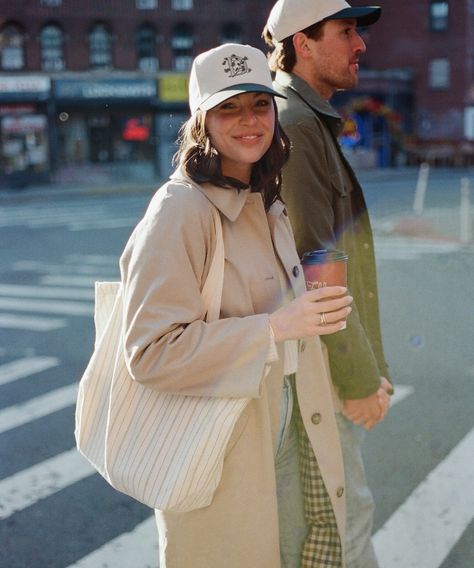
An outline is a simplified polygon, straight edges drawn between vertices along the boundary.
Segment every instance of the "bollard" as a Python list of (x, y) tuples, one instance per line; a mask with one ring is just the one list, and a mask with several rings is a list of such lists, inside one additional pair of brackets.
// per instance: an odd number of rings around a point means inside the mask
[(426, 193), (430, 167), (428, 163), (421, 163), (419, 171), (417, 185), (415, 190), (415, 194), (413, 208), (415, 214), (419, 215), (423, 214), (425, 197)]
[(465, 177), (461, 179), (461, 192), (460, 215), (460, 242), (464, 244), (468, 244), (472, 242), (472, 224), (470, 202), (470, 182), (468, 178)]

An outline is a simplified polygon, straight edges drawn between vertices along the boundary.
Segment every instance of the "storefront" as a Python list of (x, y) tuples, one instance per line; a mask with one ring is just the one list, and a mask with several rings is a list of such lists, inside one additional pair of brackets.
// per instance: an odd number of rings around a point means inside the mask
[(48, 182), (50, 175), (50, 140), (48, 128), (48, 101), (50, 94), (50, 78), (39, 76), (9, 76), (0, 78), (0, 186), (13, 188)]
[(155, 80), (136, 78), (108, 78), (100, 79), (85, 77), (56, 80), (53, 85), (53, 92), (55, 111), (56, 138), (57, 143), (54, 149), (55, 176), (58, 181), (73, 181), (81, 179), (85, 173), (93, 177), (114, 181), (119, 180), (123, 181), (154, 180), (158, 174), (157, 142), (155, 126), (155, 117), (157, 110), (157, 89)]

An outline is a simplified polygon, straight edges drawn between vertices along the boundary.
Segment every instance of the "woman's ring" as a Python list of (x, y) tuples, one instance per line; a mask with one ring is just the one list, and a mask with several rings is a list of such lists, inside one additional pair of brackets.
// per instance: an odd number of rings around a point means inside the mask
[(321, 313), (320, 314), (320, 320), (319, 325), (321, 326), (325, 326), (327, 323), (326, 316), (324, 312), (323, 312)]

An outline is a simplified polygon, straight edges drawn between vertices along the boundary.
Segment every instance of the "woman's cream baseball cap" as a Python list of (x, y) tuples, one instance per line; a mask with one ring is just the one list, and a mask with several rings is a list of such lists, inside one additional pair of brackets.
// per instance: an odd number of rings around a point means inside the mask
[(189, 102), (191, 114), (195, 113), (197, 109), (208, 110), (229, 98), (247, 92), (265, 92), (275, 96), (283, 97), (273, 89), (271, 75), (267, 60), (262, 51), (248, 45), (234, 44), (225, 44), (200, 54), (195, 59), (192, 66), (189, 82)]
[(377, 6), (351, 7), (345, 0), (278, 0), (272, 9), (267, 21), (267, 27), (275, 41), (279, 42), (292, 35), (318, 22), (328, 19), (356, 19), (359, 26), (366, 26), (375, 23), (381, 15), (381, 8)]

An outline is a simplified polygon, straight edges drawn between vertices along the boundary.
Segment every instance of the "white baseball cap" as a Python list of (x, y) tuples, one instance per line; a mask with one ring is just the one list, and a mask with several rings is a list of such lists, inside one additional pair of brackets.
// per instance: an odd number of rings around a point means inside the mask
[(189, 82), (189, 104), (192, 115), (199, 109), (208, 110), (229, 98), (247, 92), (264, 92), (276, 96), (282, 96), (272, 88), (272, 79), (267, 59), (262, 51), (248, 45), (234, 44), (225, 44), (200, 54), (195, 59), (192, 66)]
[(356, 19), (359, 26), (366, 26), (375, 23), (381, 15), (381, 8), (377, 6), (352, 7), (344, 0), (278, 0), (272, 9), (267, 21), (267, 27), (272, 35), (273, 39), (279, 42), (292, 35), (316, 23), (326, 19)]

